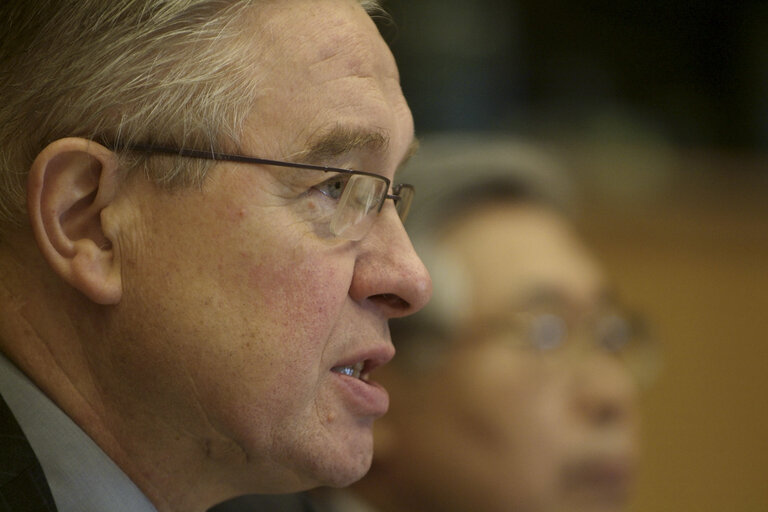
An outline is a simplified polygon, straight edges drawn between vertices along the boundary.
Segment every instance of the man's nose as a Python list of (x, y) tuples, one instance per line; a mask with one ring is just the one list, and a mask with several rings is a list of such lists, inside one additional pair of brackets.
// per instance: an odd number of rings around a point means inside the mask
[(420, 310), (428, 301), (431, 295), (432, 285), (428, 271), (416, 253), (392, 202), (388, 200), (367, 236), (359, 242), (362, 251), (356, 260), (353, 278), (350, 288), (350, 297), (361, 303), (367, 301), (380, 309), (387, 318), (406, 316)]

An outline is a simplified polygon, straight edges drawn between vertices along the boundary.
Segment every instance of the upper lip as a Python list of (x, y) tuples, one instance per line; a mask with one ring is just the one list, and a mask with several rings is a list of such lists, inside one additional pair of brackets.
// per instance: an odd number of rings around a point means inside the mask
[(389, 362), (394, 356), (395, 350), (391, 342), (377, 344), (377, 346), (363, 350), (342, 359), (332, 366), (332, 369), (341, 367), (352, 366), (361, 362), (365, 363), (361, 374), (365, 375), (369, 373), (374, 369)]

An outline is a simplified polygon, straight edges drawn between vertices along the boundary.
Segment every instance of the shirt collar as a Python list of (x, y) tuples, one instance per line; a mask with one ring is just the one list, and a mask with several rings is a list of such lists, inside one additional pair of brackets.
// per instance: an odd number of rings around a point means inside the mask
[(155, 508), (123, 471), (101, 450), (97, 444), (0, 352), (0, 392), (19, 423), (39, 461), (47, 480), (59, 512), (100, 512), (106, 510), (113, 512), (157, 512)]

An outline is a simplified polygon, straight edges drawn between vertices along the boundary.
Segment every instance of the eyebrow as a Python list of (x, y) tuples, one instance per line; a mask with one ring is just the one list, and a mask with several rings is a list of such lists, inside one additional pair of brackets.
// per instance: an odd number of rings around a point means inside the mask
[(300, 156), (304, 160), (313, 163), (317, 162), (321, 163), (338, 157), (356, 150), (363, 150), (381, 152), (385, 151), (389, 146), (389, 138), (387, 134), (378, 130), (360, 130), (352, 128), (337, 126), (331, 130), (311, 139), (308, 145), (308, 149), (302, 152)]
[[(365, 130), (338, 126), (309, 141), (308, 149), (302, 152), (298, 156), (303, 161), (322, 164), (340, 156), (359, 150), (377, 152), (385, 152), (389, 147), (390, 139), (387, 133), (380, 130)], [(415, 154), (419, 146), (419, 139), (413, 138), (404, 156), (398, 164), (398, 170)]]

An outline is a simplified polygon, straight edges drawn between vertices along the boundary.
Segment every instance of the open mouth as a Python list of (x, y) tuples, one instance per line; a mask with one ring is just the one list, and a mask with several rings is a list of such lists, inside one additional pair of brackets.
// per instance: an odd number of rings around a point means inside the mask
[(370, 418), (380, 417), (388, 410), (389, 398), (385, 389), (371, 378), (371, 373), (378, 367), (389, 361), (394, 354), (394, 348), (389, 344), (382, 344), (379, 348), (362, 351), (340, 360), (336, 361), (336, 365), (330, 368), (333, 383), (347, 409), (355, 415)]
[(362, 380), (367, 382), (369, 378), (369, 372), (366, 368), (366, 363), (364, 360), (353, 365), (339, 366), (333, 367), (330, 371), (343, 375)]

